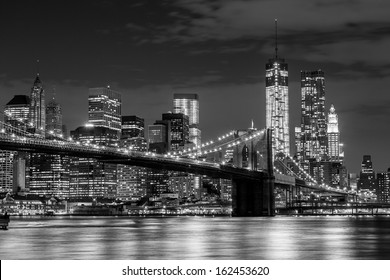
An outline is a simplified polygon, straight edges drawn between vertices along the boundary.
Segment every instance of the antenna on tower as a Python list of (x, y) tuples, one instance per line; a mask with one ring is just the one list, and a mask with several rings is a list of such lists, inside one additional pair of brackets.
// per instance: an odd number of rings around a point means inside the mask
[(277, 19), (275, 19), (275, 56), (276, 60), (278, 57), (278, 53), (277, 55), (278, 50), (277, 41)]
[(37, 61), (37, 76), (39, 76), (39, 59), (37, 59), (36, 63)]

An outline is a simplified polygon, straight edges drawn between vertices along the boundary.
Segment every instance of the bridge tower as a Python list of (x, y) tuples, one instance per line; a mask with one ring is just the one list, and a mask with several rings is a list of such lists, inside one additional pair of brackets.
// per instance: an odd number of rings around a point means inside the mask
[(273, 164), (272, 157), (272, 133), (270, 129), (265, 130), (260, 136), (250, 137), (251, 134), (255, 134), (258, 131), (252, 127), (247, 131), (248, 135), (243, 141), (234, 147), (233, 158), (233, 166), (255, 171), (263, 171), (263, 176), (260, 180), (232, 178), (232, 199), (233, 203), (232, 207), (234, 216), (275, 216), (274, 185)]

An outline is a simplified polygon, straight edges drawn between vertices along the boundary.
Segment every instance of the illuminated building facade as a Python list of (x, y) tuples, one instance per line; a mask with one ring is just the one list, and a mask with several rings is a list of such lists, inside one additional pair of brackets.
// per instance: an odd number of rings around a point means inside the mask
[(68, 156), (60, 155), (53, 155), (38, 153), (36, 153), (31, 155), (29, 162), (29, 193), (32, 194), (47, 196), (47, 195), (54, 196), (61, 198), (69, 198), (69, 170), (70, 160)]
[[(117, 187), (117, 197), (123, 201), (137, 201), (146, 195), (146, 190), (147, 168), (118, 164), (117, 169), (118, 186)], [(122, 147), (134, 151), (140, 151), (144, 152), (147, 151), (147, 143), (144, 137), (144, 119), (134, 116), (122, 116), (122, 129), (120, 145)]]
[(327, 135), (326, 126), (325, 103), (325, 85), (324, 72), (320, 70), (315, 71), (301, 71), (301, 160), (305, 162), (315, 159), (316, 161), (325, 160), (327, 153)]
[(390, 203), (390, 168), (386, 171), (388, 172), (381, 172), (377, 174), (377, 201), (383, 203)]
[(375, 192), (375, 191), (377, 187), (377, 183), (375, 177), (375, 173), (373, 169), (373, 166), (370, 155), (365, 155), (364, 154), (363, 159), (361, 166), (361, 170), (358, 182), (358, 190), (365, 190)]
[(186, 144), (189, 142), (189, 117), (182, 113), (166, 113), (162, 115), (162, 122), (169, 122), (169, 129), (170, 129), (168, 133), (169, 137), (168, 139), (169, 143), (169, 151), (179, 151), (184, 149)]
[(45, 96), (45, 92), (43, 88), (40, 78), (38, 73), (32, 88), (30, 96), (30, 101), (29, 120), (33, 129), (35, 134), (44, 136), (46, 127), (46, 115)]
[(128, 139), (136, 137), (145, 137), (144, 128), (144, 119), (134, 115), (132, 116), (122, 116), (121, 139), (122, 138), (124, 138)]
[(328, 140), (328, 155), (330, 160), (333, 161), (339, 161), (341, 152), (340, 149), (340, 134), (338, 126), (338, 116), (332, 103), (328, 116), (328, 124), (327, 128)]
[(156, 124), (150, 125), (148, 127), (148, 141), (149, 151), (150, 151), (161, 154), (167, 153), (169, 150), (169, 132), (170, 130), (169, 123), (164, 123), (160, 121), (158, 121), (154, 123)]
[[(19, 190), (25, 189), (26, 185), (26, 157), (24, 153), (4, 150), (0, 150), (0, 192), (6, 192), (15, 193)], [(30, 98), (26, 95), (15, 95), (6, 105), (4, 109), (4, 119), (5, 123), (22, 130), (26, 131), (28, 128), (30, 109)]]
[(289, 120), (289, 107), (288, 84), (288, 65), (284, 59), (278, 58), (276, 53), (275, 58), (270, 59), (266, 65), (266, 126), (267, 128), (272, 129), (272, 151), (274, 156), (279, 153), (290, 154)]
[(115, 130), (119, 133), (121, 130), (121, 93), (111, 90), (110, 87), (101, 87), (97, 88), (89, 88), (88, 109), (88, 117), (89, 123), (93, 124), (94, 126), (105, 127)]
[(54, 97), (47, 105), (46, 110), (46, 131), (49, 135), (53, 134), (58, 136), (63, 135), (63, 130), (62, 113), (62, 109), (59, 103), (55, 101)]
[[(87, 158), (72, 158), (70, 169), (70, 197), (79, 198), (83, 197), (106, 198), (115, 198), (117, 193), (117, 165), (115, 164), (99, 162), (95, 159)], [(80, 127), (73, 131), (71, 131), (71, 136), (73, 140), (82, 143), (91, 145), (108, 146), (114, 147), (118, 145), (118, 133), (116, 130), (105, 127), (98, 127), (91, 125)]]
[(188, 116), (189, 120), (189, 142), (193, 143), (196, 147), (201, 145), (201, 131), (199, 128), (199, 99), (197, 94), (181, 93), (175, 93), (173, 101), (173, 113), (182, 113)]

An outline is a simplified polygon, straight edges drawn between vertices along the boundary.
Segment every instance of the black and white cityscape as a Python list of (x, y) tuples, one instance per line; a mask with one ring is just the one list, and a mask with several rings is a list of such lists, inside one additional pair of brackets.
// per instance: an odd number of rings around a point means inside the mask
[(184, 1), (59, 1), (55, 3), (20, 1), (5, 4), (1, 25), (6, 40), (1, 47), (0, 86), (0, 226), (8, 231), (1, 231), (0, 254), (1, 259), (176, 259), (179, 253), (186, 259), (387, 259), (390, 255), (390, 242), (387, 237), (390, 220), (390, 166), (386, 154), (389, 134), (385, 128), (389, 118), (387, 90), (390, 80), (385, 49), (389, 41), (390, 23), (385, 12), (388, 4), (378, 0), (375, 6), (362, 1), (215, 1), (188, 0)]

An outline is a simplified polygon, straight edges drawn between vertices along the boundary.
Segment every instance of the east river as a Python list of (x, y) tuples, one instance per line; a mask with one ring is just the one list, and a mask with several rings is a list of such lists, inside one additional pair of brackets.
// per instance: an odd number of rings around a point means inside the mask
[(276, 217), (246, 218), (193, 216), (189, 217), (73, 217), (69, 216), (37, 217), (11, 217), (9, 229), (0, 231), (0, 259), (32, 260), (37, 259), (101, 259), (105, 260), (142, 259), (224, 259), (315, 260), (339, 259), (343, 260), (366, 259), (390, 259), (390, 217)]

